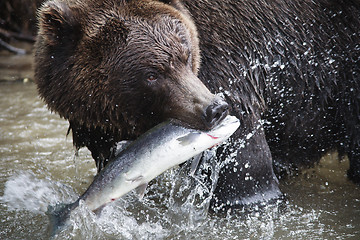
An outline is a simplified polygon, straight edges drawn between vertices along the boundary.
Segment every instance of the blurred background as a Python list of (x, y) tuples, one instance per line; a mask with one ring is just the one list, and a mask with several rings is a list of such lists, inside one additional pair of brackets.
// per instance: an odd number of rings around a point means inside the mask
[(32, 56), (32, 47), (34, 43), (37, 29), (36, 18), (36, 12), (38, 7), (40, 7), (42, 0), (1, 0), (0, 3), (0, 82), (9, 81), (33, 81), (33, 71), (31, 70)]

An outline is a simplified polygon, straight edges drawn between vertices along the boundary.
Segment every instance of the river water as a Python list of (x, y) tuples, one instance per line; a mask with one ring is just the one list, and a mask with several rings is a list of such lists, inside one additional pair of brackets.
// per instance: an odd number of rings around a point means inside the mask
[[(238, 212), (234, 215), (222, 216), (207, 214), (206, 210), (209, 198), (207, 193), (209, 189), (201, 183), (198, 176), (190, 177), (184, 168), (172, 169), (154, 180), (141, 201), (133, 192), (104, 208), (100, 215), (95, 215), (82, 204), (72, 214), (68, 225), (54, 239), (360, 239), (360, 188), (350, 182), (346, 178), (347, 160), (339, 161), (336, 154), (329, 154), (315, 168), (309, 169), (299, 176), (281, 180), (281, 189), (288, 196), (285, 204), (276, 203), (262, 206), (257, 206)], [(32, 83), (2, 81), (0, 85), (0, 239), (49, 239), (49, 218), (46, 212), (49, 205), (72, 202), (85, 191), (96, 173), (94, 162), (87, 150), (83, 149), (76, 155), (72, 143), (71, 134), (66, 136), (68, 123), (49, 111), (37, 95), (36, 86)], [(17, 78), (22, 79), (21, 73)]]

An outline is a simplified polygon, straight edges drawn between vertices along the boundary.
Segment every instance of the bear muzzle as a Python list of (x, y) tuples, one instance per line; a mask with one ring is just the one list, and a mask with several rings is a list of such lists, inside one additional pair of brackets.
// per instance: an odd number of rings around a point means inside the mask
[(216, 96), (213, 102), (205, 109), (203, 118), (206, 128), (210, 129), (217, 125), (220, 122), (228, 115), (229, 110), (229, 106), (224, 100), (217, 96)]

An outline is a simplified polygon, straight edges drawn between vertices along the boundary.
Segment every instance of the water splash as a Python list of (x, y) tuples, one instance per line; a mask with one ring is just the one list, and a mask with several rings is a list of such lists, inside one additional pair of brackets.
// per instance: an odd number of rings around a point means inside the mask
[(46, 213), (48, 205), (53, 205), (59, 202), (63, 202), (70, 201), (76, 198), (76, 193), (70, 188), (63, 184), (47, 179), (40, 179), (36, 177), (33, 173), (24, 171), (20, 171), (15, 174), (9, 178), (5, 184), (4, 192), (3, 196), (0, 197), (0, 201), (4, 203), (9, 210), (26, 210), (35, 213)]
[[(86, 204), (81, 203), (72, 213), (69, 220), (69, 226), (60, 232), (54, 239), (185, 239), (200, 238), (223, 239), (236, 239), (236, 235), (243, 239), (291, 239), (301, 236), (316, 238), (320, 236), (331, 236), (336, 233), (325, 224), (328, 213), (317, 209), (309, 209), (287, 202), (285, 207), (277, 203), (241, 209), (225, 217), (209, 215), (207, 211), (209, 202), (217, 179), (219, 164), (214, 161), (203, 161), (194, 177), (188, 177), (188, 166), (170, 170), (161, 176), (152, 183), (144, 199), (139, 200), (134, 192), (104, 207), (100, 214), (95, 214), (87, 208)], [(7, 180), (5, 184), (4, 195), (0, 197), (0, 202), (6, 205), (6, 211), (14, 211), (17, 219), (35, 217), (39, 215), (43, 216), (38, 222), (46, 226), (48, 221), (44, 214), (48, 205), (52, 205), (62, 202), (71, 202), (76, 200), (77, 194), (67, 186), (49, 178), (41, 179), (31, 172), (19, 171)], [(204, 181), (202, 171), (207, 170), (212, 171), (210, 183)], [(216, 152), (210, 151), (206, 157), (211, 158)], [(32, 239), (39, 239), (38, 234)]]

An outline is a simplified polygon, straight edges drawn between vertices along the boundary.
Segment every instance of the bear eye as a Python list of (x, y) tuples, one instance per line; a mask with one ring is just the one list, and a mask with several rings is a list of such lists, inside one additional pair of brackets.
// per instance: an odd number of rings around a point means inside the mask
[(157, 76), (154, 74), (149, 74), (147, 77), (147, 81), (151, 82), (155, 82), (157, 80)]

